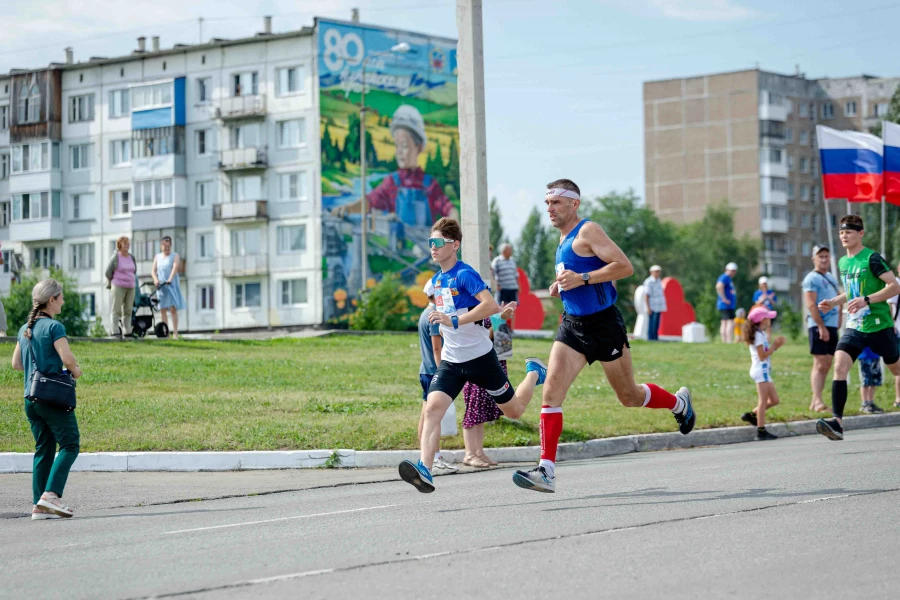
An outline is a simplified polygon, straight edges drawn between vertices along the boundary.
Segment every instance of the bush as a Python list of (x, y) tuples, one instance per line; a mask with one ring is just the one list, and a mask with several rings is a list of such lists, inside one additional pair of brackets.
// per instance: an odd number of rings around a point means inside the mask
[(406, 290), (397, 277), (385, 275), (382, 280), (373, 287), (362, 294), (358, 300), (358, 309), (349, 317), (350, 329), (357, 330), (383, 330), (403, 331), (409, 329), (412, 324), (410, 317), (410, 305)]
[(99, 338), (103, 338), (109, 335), (104, 326), (101, 318), (97, 317), (94, 321), (90, 329), (89, 334), (90, 337)]
[[(60, 270), (54, 268), (50, 270), (50, 277), (60, 282), (63, 287), (64, 303), (61, 313), (55, 318), (65, 326), (68, 337), (82, 337), (86, 335), (88, 330), (88, 323), (83, 316), (84, 306), (74, 279), (66, 275)], [(20, 327), (26, 323), (32, 307), (32, 291), (34, 287), (40, 280), (37, 276), (25, 276), (19, 283), (13, 282), (8, 296), (3, 301), (7, 316), (10, 335), (16, 335)]]
[(786, 303), (782, 303), (778, 308), (778, 320), (781, 324), (782, 329), (785, 335), (793, 341), (800, 339), (803, 329), (804, 320), (802, 313), (794, 309)]

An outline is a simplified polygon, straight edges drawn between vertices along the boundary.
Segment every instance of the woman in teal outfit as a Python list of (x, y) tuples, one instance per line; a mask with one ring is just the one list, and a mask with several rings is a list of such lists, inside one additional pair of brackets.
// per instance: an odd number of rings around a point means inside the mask
[(53, 318), (60, 313), (64, 303), (63, 290), (60, 283), (51, 278), (37, 283), (32, 292), (33, 306), (26, 324), (20, 329), (12, 360), (12, 368), (24, 372), (25, 411), (35, 442), (33, 473), (33, 520), (53, 519), (73, 516), (73, 510), (61, 502), (69, 471), (80, 450), (80, 435), (74, 411), (67, 411), (27, 400), (32, 372), (35, 367), (42, 373), (62, 374), (64, 366), (76, 380), (82, 373), (68, 344), (65, 327)]
[(185, 310), (184, 300), (180, 288), (179, 272), (181, 267), (180, 256), (172, 251), (172, 237), (166, 236), (161, 239), (161, 252), (155, 256), (152, 268), (153, 283), (158, 287), (157, 297), (158, 296), (162, 322), (168, 326), (168, 314), (171, 310), (172, 322), (172, 339), (178, 339), (178, 310)]

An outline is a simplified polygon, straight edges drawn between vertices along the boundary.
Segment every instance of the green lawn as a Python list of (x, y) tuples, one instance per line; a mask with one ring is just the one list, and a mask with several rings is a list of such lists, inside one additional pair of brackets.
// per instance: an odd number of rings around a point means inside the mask
[[(177, 341), (117, 344), (73, 343), (73, 349), (86, 375), (79, 382), (79, 417), (83, 451), (326, 449), (395, 449), (414, 448), (421, 393), (418, 381), (418, 337), (413, 335), (341, 336), (315, 339), (256, 342), (205, 342)], [(633, 346), (637, 381), (652, 381), (673, 390), (685, 384), (693, 390), (699, 428), (740, 425), (739, 415), (755, 405), (755, 388), (748, 376), (749, 356), (745, 346), (660, 344), (637, 343)], [(584, 371), (570, 391), (565, 407), (564, 442), (645, 432), (675, 431), (675, 422), (667, 411), (623, 408), (617, 403), (605, 381), (599, 364)], [(796, 342), (779, 351), (772, 360), (782, 404), (769, 413), (772, 421), (810, 419), (807, 347)], [(8, 367), (0, 368), (0, 451), (32, 452), (33, 444), (22, 407), (22, 375)], [(538, 445), (539, 397), (519, 423), (504, 419), (486, 426), (487, 446)], [(509, 372), (515, 385), (523, 378), (525, 355), (548, 356), (550, 341), (516, 340)], [(887, 409), (893, 400), (893, 383), (881, 387), (877, 402)], [(859, 406), (859, 390), (854, 384), (848, 406), (852, 415)], [(14, 346), (0, 343), (0, 355), (7, 366)], [(444, 440), (444, 448), (462, 448), (462, 435)], [(461, 419), (463, 403), (459, 398), (456, 408)]]

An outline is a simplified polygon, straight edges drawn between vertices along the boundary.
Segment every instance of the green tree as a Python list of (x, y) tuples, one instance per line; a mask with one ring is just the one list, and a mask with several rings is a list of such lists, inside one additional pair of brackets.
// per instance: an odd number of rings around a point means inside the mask
[(455, 195), (459, 197), (460, 182), (459, 148), (455, 137), (451, 137), (448, 153), (448, 159), (445, 177), (446, 184), (454, 186), (455, 191)]
[(410, 307), (406, 291), (397, 277), (387, 275), (372, 288), (364, 292), (358, 300), (358, 308), (350, 317), (350, 328), (356, 330), (395, 330), (400, 331), (408, 329), (410, 325), (409, 313)]
[(495, 253), (499, 253), (499, 248), (504, 236), (504, 230), (502, 224), (502, 219), (501, 214), (496, 197), (492, 197), (489, 204), (490, 223), (489, 242), (494, 249)]
[(532, 287), (537, 288), (549, 286), (553, 271), (553, 263), (545, 251), (549, 233), (541, 221), (541, 213), (536, 206), (533, 206), (520, 235), (516, 248), (516, 264), (523, 269), (528, 276)]
[[(88, 331), (88, 323), (84, 317), (85, 306), (79, 293), (74, 279), (65, 274), (60, 270), (54, 268), (50, 270), (50, 277), (60, 282), (63, 287), (64, 304), (61, 313), (55, 318), (66, 327), (67, 334), (71, 337), (84, 337)], [(32, 307), (32, 291), (34, 287), (40, 280), (36, 275), (29, 275), (24, 277), (18, 282), (13, 282), (9, 295), (3, 301), (8, 321), (9, 331), (13, 336), (22, 325), (26, 323)]]

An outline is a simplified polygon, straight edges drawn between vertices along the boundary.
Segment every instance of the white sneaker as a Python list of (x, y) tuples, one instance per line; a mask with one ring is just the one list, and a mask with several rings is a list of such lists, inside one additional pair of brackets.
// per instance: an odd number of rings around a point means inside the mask
[(443, 474), (452, 473), (458, 472), (459, 468), (446, 462), (443, 458), (444, 457), (440, 457), (434, 461), (433, 465), (432, 472), (436, 474), (439, 472)]

